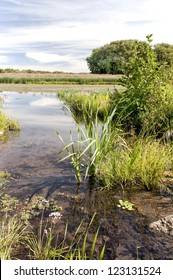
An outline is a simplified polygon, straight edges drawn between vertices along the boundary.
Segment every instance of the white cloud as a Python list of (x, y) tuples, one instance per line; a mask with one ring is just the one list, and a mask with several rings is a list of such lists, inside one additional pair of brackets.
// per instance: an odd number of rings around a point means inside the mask
[(72, 58), (68, 55), (63, 56), (63, 55), (52, 54), (48, 53), (40, 52), (28, 52), (27, 51), (26, 56), (35, 60), (41, 63), (45, 63), (60, 62), (65, 61), (65, 62), (70, 60), (72, 59), (74, 58)]
[(0, 64), (3, 64), (8, 63), (8, 56), (2, 55), (0, 55)]
[(30, 102), (30, 106), (36, 106), (41, 107), (54, 106), (62, 104), (62, 102), (57, 99), (53, 98), (43, 97), (45, 98), (41, 98), (35, 101)]
[[(0, 32), (0, 64), (11, 62), (7, 55), (11, 53), (16, 54), (16, 61), (15, 65), (21, 67), (28, 64), (33, 67), (48, 67), (49, 62), (52, 68), (57, 67), (58, 70), (73, 72), (81, 71), (83, 72), (87, 71), (87, 65), (85, 59), (91, 53), (92, 49), (115, 40), (128, 39), (134, 39), (145, 40), (145, 36), (152, 33), (153, 37), (154, 43), (165, 42), (173, 44), (173, 38), (170, 34), (170, 28), (173, 24), (172, 9), (172, 0), (165, 0), (163, 1), (155, 0), (87, 0), (89, 1), (77, 0), (73, 1), (69, 0), (8, 0), (0, 2), (1, 16), (0, 20), (4, 25)], [(47, 50), (42, 51), (42, 44), (47, 44)], [(59, 45), (62, 45), (55, 50), (52, 43)], [(20, 65), (19, 60), (26, 59)], [(69, 42), (73, 42), (70, 49)], [(5, 9), (2, 3), (6, 3)], [(33, 66), (31, 59), (33, 60)]]

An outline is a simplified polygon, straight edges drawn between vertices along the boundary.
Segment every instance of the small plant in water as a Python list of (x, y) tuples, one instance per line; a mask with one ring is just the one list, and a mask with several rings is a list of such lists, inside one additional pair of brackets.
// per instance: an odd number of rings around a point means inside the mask
[(133, 206), (135, 205), (130, 202), (126, 200), (127, 201), (119, 200), (119, 204), (117, 205), (119, 208), (123, 208), (122, 209), (131, 211), (134, 210)]

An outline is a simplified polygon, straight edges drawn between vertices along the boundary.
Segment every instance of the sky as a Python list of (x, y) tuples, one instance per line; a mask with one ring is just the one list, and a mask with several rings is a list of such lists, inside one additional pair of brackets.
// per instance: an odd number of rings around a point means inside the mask
[(100, 47), (113, 41), (119, 40), (132, 39), (145, 40), (146, 35), (153, 34), (153, 44), (162, 43), (166, 43), (173, 44), (173, 38), (171, 31), (173, 25), (172, 6), (172, 0), (80, 0), (0, 0), (0, 68), (29, 69), (38, 70), (71, 72), (76, 73), (85, 72), (89, 72), (86, 60), (86, 57), (90, 56), (94, 48)]

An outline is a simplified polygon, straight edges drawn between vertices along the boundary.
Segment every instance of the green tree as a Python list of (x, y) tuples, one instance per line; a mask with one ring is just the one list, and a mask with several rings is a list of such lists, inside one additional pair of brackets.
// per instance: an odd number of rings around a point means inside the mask
[(92, 52), (91, 56), (86, 58), (88, 65), (89, 68), (92, 73), (103, 74), (122, 74), (124, 69), (124, 67), (128, 59), (133, 53), (136, 42), (138, 42), (139, 46), (140, 46), (141, 50), (145, 48), (146, 43), (142, 41), (132, 40), (118, 40), (120, 41), (115, 41), (102, 47), (94, 49)]
[[(124, 72), (124, 68), (129, 58), (134, 54), (135, 50), (136, 43), (138, 44), (138, 48), (140, 52), (144, 52), (146, 47), (146, 42), (142, 41), (134, 40), (118, 40), (120, 41), (115, 41), (93, 50), (91, 56), (86, 58), (87, 62), (89, 68), (92, 73), (103, 74), (121, 74)], [(156, 61), (163, 65), (166, 61), (167, 66), (173, 66), (173, 46), (165, 43), (161, 43), (156, 45), (153, 47), (156, 53)]]
[(157, 61), (161, 64), (165, 63), (166, 62), (169, 67), (172, 67), (173, 65), (173, 45), (172, 45), (165, 43), (159, 43), (161, 44), (156, 44), (154, 47), (155, 50), (157, 55)]

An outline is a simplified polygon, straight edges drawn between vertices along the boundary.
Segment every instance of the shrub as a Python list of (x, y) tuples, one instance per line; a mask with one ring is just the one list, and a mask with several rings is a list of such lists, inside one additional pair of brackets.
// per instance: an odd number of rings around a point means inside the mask
[(152, 42), (151, 35), (148, 35), (145, 50), (141, 52), (137, 41), (136, 43), (135, 50), (126, 65), (124, 72), (125, 76), (122, 80), (122, 84), (125, 86), (125, 90), (114, 95), (113, 100), (113, 106), (119, 105), (117, 109), (115, 117), (123, 113), (122, 123), (125, 129), (134, 128), (137, 133), (138, 133), (142, 130), (144, 134), (149, 133), (156, 133), (163, 134), (166, 130), (172, 126), (173, 118), (173, 98), (172, 89), (167, 83), (170, 78), (166, 69), (166, 65), (159, 65), (156, 60), (156, 52), (151, 48), (150, 43)]

